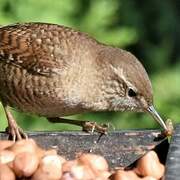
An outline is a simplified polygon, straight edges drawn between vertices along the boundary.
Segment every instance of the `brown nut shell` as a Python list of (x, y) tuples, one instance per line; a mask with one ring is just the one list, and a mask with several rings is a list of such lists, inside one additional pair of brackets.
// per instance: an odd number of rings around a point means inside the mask
[(0, 164), (0, 180), (16, 180), (15, 174), (14, 173), (11, 169), (12, 168), (7, 167), (9, 166), (5, 164)]
[(36, 154), (28, 152), (21, 152), (23, 153), (19, 153), (15, 158), (13, 162), (13, 167), (15, 174), (19, 177), (29, 177), (35, 172), (37, 168), (39, 163), (39, 159)]
[(139, 159), (137, 163), (137, 167), (134, 170), (137, 174), (144, 177), (147, 176), (151, 176), (157, 179), (159, 179), (164, 175), (165, 169), (164, 165), (160, 163), (159, 159), (155, 151), (149, 151), (149, 152), (140, 159)]
[(142, 179), (138, 177), (135, 172), (131, 170), (127, 171), (122, 170), (118, 170), (109, 178), (112, 180), (138, 180)]
[(65, 161), (65, 159), (60, 156), (56, 155), (46, 155), (48, 156), (44, 156), (41, 160), (39, 166), (37, 170), (33, 175), (31, 179), (32, 180), (45, 180), (43, 179), (50, 180), (59, 180), (61, 178), (62, 174), (62, 165)]
[(0, 151), (0, 164), (5, 164), (10, 162), (14, 160), (15, 156), (15, 154), (11, 151), (7, 150), (4, 150)]
[(99, 155), (93, 154), (87, 153), (89, 154), (83, 154), (78, 158), (78, 162), (79, 162), (88, 166), (97, 174), (102, 171), (108, 171), (108, 164), (104, 157), (103, 157)]
[(14, 141), (6, 140), (1, 140), (0, 143), (0, 151), (12, 146), (15, 142)]

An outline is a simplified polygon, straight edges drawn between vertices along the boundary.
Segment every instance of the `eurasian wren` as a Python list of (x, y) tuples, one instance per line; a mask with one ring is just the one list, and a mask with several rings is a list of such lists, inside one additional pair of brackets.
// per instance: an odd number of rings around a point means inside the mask
[(138, 60), (130, 53), (124, 50), (102, 44), (85, 34), (67, 27), (53, 24), (41, 23), (27, 23), (23, 24), (17, 24), (0, 27), (0, 97), (6, 113), (9, 125), (10, 132), (14, 138), (20, 139), (23, 133), (17, 125), (10, 112), (8, 107), (15, 107), (21, 111), (39, 115), (49, 118), (56, 118), (79, 113), (97, 111), (126, 111), (124, 110), (149, 112), (159, 123), (166, 130), (166, 126), (163, 121), (153, 107), (153, 97), (151, 84), (147, 74), (144, 68)]

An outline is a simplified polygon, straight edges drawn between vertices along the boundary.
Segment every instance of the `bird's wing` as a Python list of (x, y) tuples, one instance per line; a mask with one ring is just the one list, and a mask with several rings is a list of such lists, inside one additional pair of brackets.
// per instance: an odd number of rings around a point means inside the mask
[[(48, 76), (54, 73), (59, 73), (65, 64), (68, 55), (63, 54), (62, 46), (59, 41), (54, 46), (52, 38), (59, 38), (54, 36), (50, 38), (48, 36), (48, 31), (44, 31), (42, 27), (40, 28), (36, 27), (15, 25), (13, 26), (7, 26), (0, 28), (0, 62), (2, 62), (16, 66), (26, 69), (29, 73), (35, 73)], [(54, 54), (55, 51), (58, 51), (58, 54)]]

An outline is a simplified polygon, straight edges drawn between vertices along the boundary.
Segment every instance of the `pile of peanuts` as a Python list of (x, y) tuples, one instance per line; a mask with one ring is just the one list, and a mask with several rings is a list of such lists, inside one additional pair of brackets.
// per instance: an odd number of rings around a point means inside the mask
[(110, 171), (107, 161), (102, 156), (94, 154), (89, 153), (85, 154), (79, 154), (75, 160), (67, 160), (63, 157), (57, 154), (57, 151), (53, 149), (49, 150), (45, 150), (39, 147), (33, 139), (28, 139), (26, 140), (21, 140), (16, 142), (4, 140), (0, 140), (0, 180), (12, 180), (19, 179), (23, 180), (27, 179), (32, 180), (109, 180), (158, 180), (162, 178), (164, 174), (165, 168), (163, 164), (161, 164), (156, 153), (153, 151), (148, 152), (145, 156), (138, 160), (136, 167), (130, 170), (116, 170)]

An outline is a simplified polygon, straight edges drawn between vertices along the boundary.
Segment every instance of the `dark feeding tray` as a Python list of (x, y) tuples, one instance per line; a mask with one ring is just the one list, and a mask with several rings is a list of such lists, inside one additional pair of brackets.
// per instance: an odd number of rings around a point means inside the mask
[[(90, 152), (98, 154), (104, 156), (113, 170), (116, 167), (126, 167), (130, 166), (134, 163), (147, 152), (152, 149), (156, 151), (162, 163), (166, 164), (166, 172), (165, 179), (170, 180), (178, 180), (180, 176), (180, 126), (176, 126), (175, 133), (169, 146), (168, 139), (158, 139), (160, 131), (156, 130), (136, 130), (118, 131), (110, 132), (106, 135), (92, 134), (77, 131), (69, 132), (36, 132), (28, 133), (28, 137), (35, 139), (40, 146), (46, 149), (54, 148), (57, 149), (59, 154), (65, 157), (70, 160), (75, 158), (77, 154), (82, 153)], [(7, 134), (2, 132), (0, 135), (0, 139), (7, 139)]]
[[(29, 138), (35, 139), (38, 144), (42, 147), (46, 149), (53, 148), (57, 149), (59, 154), (66, 157), (68, 159), (74, 159), (77, 154), (83, 152), (90, 152), (98, 154), (104, 156), (110, 165), (111, 168), (123, 166), (128, 166), (130, 165), (142, 156), (148, 151), (156, 147), (161, 144), (167, 141), (163, 139), (159, 140), (157, 136), (161, 133), (156, 130), (144, 130), (146, 131), (139, 130), (137, 131), (131, 130), (127, 131), (119, 131), (111, 132), (106, 135), (95, 134), (91, 134), (83, 132), (76, 131), (70, 132), (40, 132), (28, 133)], [(2, 139), (7, 139), (7, 134), (1, 132), (0, 137)]]

